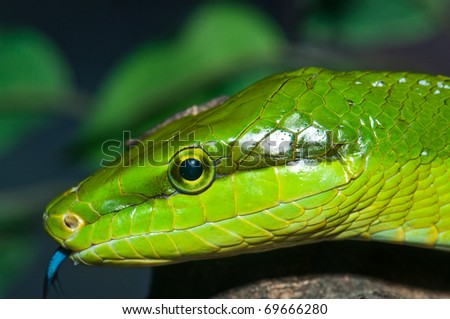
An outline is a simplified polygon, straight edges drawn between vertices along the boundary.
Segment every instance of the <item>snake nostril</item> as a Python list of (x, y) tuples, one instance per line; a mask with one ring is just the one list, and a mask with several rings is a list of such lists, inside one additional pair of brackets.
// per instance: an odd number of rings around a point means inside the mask
[(79, 226), (81, 222), (79, 218), (76, 216), (72, 214), (67, 214), (63, 216), (63, 221), (65, 226), (71, 230), (75, 230)]

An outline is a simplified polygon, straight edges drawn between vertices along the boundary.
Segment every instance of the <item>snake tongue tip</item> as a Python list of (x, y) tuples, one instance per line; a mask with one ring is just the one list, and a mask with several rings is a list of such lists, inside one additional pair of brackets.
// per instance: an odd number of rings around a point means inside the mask
[(45, 275), (43, 291), (43, 298), (47, 298), (51, 286), (53, 286), (60, 296), (62, 296), (62, 291), (58, 279), (57, 272), (64, 259), (65, 261), (72, 251), (66, 249), (62, 247), (58, 247), (55, 251), (51, 257), (46, 270)]

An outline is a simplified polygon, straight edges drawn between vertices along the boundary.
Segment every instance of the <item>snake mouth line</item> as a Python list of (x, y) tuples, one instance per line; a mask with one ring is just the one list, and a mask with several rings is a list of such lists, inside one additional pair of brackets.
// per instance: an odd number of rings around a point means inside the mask
[(81, 255), (84, 251), (90, 250), (90, 248), (82, 251), (77, 252), (73, 252), (68, 258), (72, 260), (76, 264), (81, 264), (89, 266), (97, 266), (108, 265), (120, 267), (128, 267), (132, 266), (137, 267), (143, 267), (165, 265), (180, 262), (175, 260), (165, 259), (157, 259), (145, 258), (147, 259), (139, 258), (116, 259), (106, 258), (102, 258), (101, 262), (91, 263), (86, 261)]

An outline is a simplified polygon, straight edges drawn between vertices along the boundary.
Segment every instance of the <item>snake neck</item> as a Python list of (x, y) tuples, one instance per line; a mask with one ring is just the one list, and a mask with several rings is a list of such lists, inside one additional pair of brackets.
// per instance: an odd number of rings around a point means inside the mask
[[(366, 171), (354, 181), (339, 189), (337, 197), (345, 198), (337, 211), (343, 220), (340, 225), (327, 235), (338, 239), (351, 238), (381, 241), (439, 248), (450, 248), (450, 161), (438, 157), (428, 163), (423, 163), (423, 159), (419, 157), (402, 165), (395, 163), (388, 168), (380, 167), (373, 173)], [(325, 211), (333, 207), (324, 207)]]

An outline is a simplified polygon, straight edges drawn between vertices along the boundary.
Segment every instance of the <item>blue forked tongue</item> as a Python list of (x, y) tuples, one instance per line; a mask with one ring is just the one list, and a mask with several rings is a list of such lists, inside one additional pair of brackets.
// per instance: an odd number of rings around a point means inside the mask
[(63, 297), (62, 293), (57, 276), (57, 272), (60, 266), (66, 258), (70, 255), (71, 251), (61, 247), (59, 247), (53, 254), (47, 266), (44, 282), (43, 297), (47, 298), (50, 287), (53, 286), (60, 296)]

